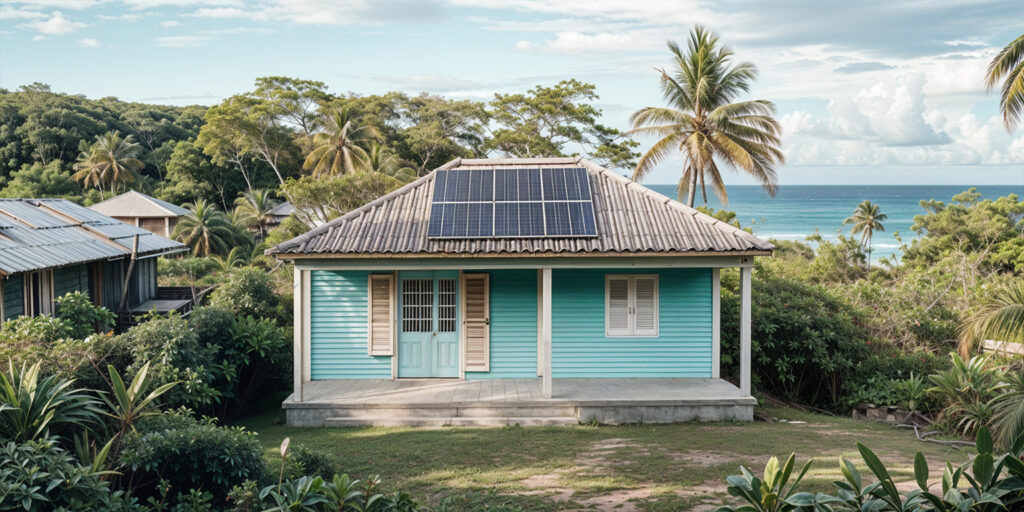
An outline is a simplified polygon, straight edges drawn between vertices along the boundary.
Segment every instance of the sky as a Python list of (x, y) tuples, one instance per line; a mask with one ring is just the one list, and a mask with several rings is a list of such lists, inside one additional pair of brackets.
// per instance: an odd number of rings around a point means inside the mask
[[(11, 89), (39, 81), (61, 92), (173, 105), (213, 104), (230, 95), (251, 90), (256, 77), (280, 75), (324, 81), (332, 92), (370, 94), (396, 90), (482, 100), (572, 78), (596, 84), (603, 124), (627, 130), (629, 114), (642, 107), (661, 105), (657, 68), (669, 65), (666, 40), (684, 41), (694, 24), (704, 24), (734, 50), (736, 60), (753, 62), (761, 72), (748, 98), (774, 101), (782, 128), (786, 164), (778, 169), (780, 184), (1024, 184), (1024, 127), (1008, 134), (998, 114), (998, 92), (986, 92), (983, 80), (986, 65), (1001, 48), (1024, 32), (1024, 2), (973, 0), (795, 1), (525, 0), (91, 0), (0, 0), (0, 87)], [(648, 183), (675, 183), (683, 160), (675, 158), (667, 160), (644, 181)], [(726, 184), (754, 183), (739, 173), (726, 173)]]

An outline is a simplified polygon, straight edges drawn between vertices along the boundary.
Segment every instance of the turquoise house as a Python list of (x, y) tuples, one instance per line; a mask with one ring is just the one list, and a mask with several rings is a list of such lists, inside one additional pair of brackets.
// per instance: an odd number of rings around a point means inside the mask
[[(772, 255), (773, 245), (644, 187), (620, 175), (580, 158), (536, 158), (528, 159), (457, 159), (408, 185), (267, 252), (295, 264), (294, 392), (284, 404), (292, 425), (421, 425), (562, 424), (593, 420), (607, 422), (751, 419), (754, 400), (750, 395), (750, 275), (754, 257)], [(719, 271), (733, 266), (741, 269), (741, 377), (738, 386), (719, 378)]]

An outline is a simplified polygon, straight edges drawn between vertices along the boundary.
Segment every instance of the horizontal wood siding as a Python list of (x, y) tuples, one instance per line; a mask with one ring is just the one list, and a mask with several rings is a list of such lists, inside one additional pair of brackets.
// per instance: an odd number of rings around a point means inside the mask
[(311, 340), (310, 363), (312, 380), (333, 379), (391, 378), (391, 356), (370, 356), (367, 349), (368, 281), (368, 271), (311, 271), (311, 323), (310, 336)]
[[(711, 269), (616, 270), (612, 269), (554, 269), (552, 279), (552, 374), (553, 378), (711, 377), (712, 325)], [(605, 337), (605, 275), (610, 273), (628, 273), (659, 274), (659, 337)]]
[(4, 279), (3, 284), (4, 318), (0, 320), (4, 320), (16, 317), (22, 315), (24, 311), (23, 282), (24, 277), (21, 273), (10, 278)]
[(88, 275), (88, 269), (87, 265), (77, 265), (54, 270), (54, 297), (59, 298), (69, 293), (76, 291), (80, 291), (89, 296)]
[(531, 270), (498, 270), (490, 272), (490, 372), (466, 372), (465, 379), (496, 379), (535, 378), (537, 373), (537, 271)]

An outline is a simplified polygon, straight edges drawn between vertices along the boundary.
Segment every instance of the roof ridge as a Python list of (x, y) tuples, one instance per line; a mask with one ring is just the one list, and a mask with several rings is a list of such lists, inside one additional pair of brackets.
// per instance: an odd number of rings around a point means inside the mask
[[(281, 249), (286, 249), (304, 244), (308, 240), (350, 220), (375, 207), (380, 203), (405, 194), (431, 180), (435, 172), (443, 168), (443, 166), (422, 177), (357, 208), (350, 211), (341, 216), (292, 239), (265, 250), (266, 255), (279, 253)], [(445, 165), (461, 160), (462, 159), (456, 159)]]
[(715, 218), (679, 201), (644, 186), (632, 179), (618, 174), (602, 166), (583, 160), (592, 166), (596, 172), (605, 173), (624, 183), (627, 189), (634, 190), (650, 196), (668, 206), (679, 210), (686, 214), (693, 216), (695, 220), (729, 231), (730, 233), (756, 245), (766, 245), (774, 247), (774, 245), (742, 229)]

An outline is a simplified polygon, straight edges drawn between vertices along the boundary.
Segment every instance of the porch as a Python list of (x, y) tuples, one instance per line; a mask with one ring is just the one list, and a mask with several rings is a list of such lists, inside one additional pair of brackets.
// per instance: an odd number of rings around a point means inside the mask
[(715, 378), (578, 378), (554, 379), (551, 398), (545, 398), (542, 379), (463, 380), (433, 379), (364, 379), (311, 381), (304, 385), (302, 402), (290, 397), (283, 403), (289, 426), (432, 426), (569, 425), (594, 421), (605, 424), (751, 420), (756, 399), (724, 380)]

